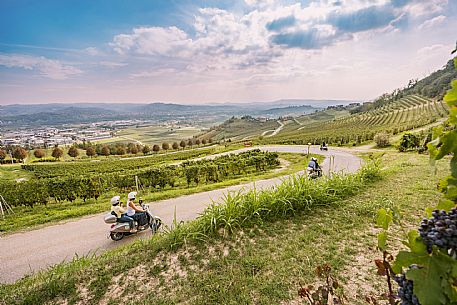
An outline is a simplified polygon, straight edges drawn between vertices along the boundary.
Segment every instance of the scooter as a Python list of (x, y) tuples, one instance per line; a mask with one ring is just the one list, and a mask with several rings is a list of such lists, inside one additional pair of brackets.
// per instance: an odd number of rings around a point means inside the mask
[(314, 179), (318, 178), (322, 176), (322, 169), (320, 168), (316, 170), (310, 169), (312, 168), (307, 168), (307, 175), (309, 179)]
[(162, 221), (160, 217), (153, 215), (150, 209), (148, 204), (141, 204), (142, 208), (146, 211), (147, 222), (143, 224), (138, 224), (136, 220), (134, 223), (137, 228), (138, 228), (137, 232), (130, 232), (130, 228), (129, 223), (122, 222), (118, 222), (116, 216), (112, 214), (107, 214), (104, 218), (105, 223), (111, 224), (110, 234), (109, 235), (111, 239), (115, 241), (119, 241), (125, 237), (123, 236), (128, 236), (145, 230), (149, 228), (151, 229), (153, 234), (157, 232), (162, 225)]
[(328, 149), (327, 145), (321, 145), (320, 148), (321, 151), (328, 151)]

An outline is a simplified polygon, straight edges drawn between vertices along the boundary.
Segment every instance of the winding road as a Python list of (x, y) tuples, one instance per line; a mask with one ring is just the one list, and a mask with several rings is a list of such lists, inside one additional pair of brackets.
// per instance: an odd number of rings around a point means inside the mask
[[(101, 253), (106, 250), (115, 248), (123, 244), (131, 242), (136, 238), (146, 238), (150, 236), (150, 231), (148, 230), (136, 235), (126, 238), (119, 242), (112, 241), (108, 236), (109, 226), (104, 223), (103, 218), (106, 213), (84, 217), (80, 219), (67, 221), (30, 231), (0, 236), (0, 283), (12, 283), (26, 275), (64, 261), (69, 261), (74, 257)], [(151, 203), (152, 211), (161, 217), (166, 225), (171, 225), (175, 214), (177, 221), (186, 221), (194, 219), (213, 201), (220, 202), (227, 192), (252, 189), (254, 185), (258, 189), (272, 188), (283, 180), (283, 177), (261, 180), (236, 186), (169, 199)], [(355, 172), (362, 165), (362, 160), (347, 149), (331, 148), (329, 152), (320, 152), (318, 146), (310, 146), (310, 153), (321, 154), (327, 156), (322, 165), (324, 174), (331, 172)], [(297, 146), (270, 146), (254, 147), (266, 151), (275, 152), (306, 153), (309, 147), (296, 145)], [(254, 148), (245, 148), (236, 151), (232, 151), (227, 153), (236, 153)]]

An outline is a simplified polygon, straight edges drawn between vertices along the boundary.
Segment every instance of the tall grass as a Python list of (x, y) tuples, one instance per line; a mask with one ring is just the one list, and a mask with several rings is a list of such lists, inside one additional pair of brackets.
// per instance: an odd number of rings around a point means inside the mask
[(259, 223), (277, 220), (288, 217), (296, 212), (309, 210), (318, 211), (319, 206), (326, 206), (338, 203), (342, 199), (356, 194), (381, 177), (380, 168), (378, 162), (369, 162), (355, 174), (350, 175), (336, 174), (331, 177), (314, 180), (309, 180), (305, 176), (295, 175), (285, 180), (273, 189), (261, 190), (254, 189), (246, 192), (228, 193), (221, 204), (213, 203), (196, 220), (186, 223), (175, 222), (161, 234), (147, 241), (137, 241), (133, 243), (105, 253), (98, 257), (76, 259), (69, 263), (63, 263), (48, 270), (26, 278), (11, 285), (0, 285), (0, 304), (35, 304), (56, 301), (56, 298), (63, 298), (73, 302), (78, 299), (77, 286), (89, 283), (88, 287), (91, 298), (90, 303), (97, 304), (108, 288), (112, 277), (128, 271), (133, 266), (150, 261), (161, 251), (174, 250), (187, 243), (204, 241), (219, 234), (229, 234), (241, 227), (247, 227)]

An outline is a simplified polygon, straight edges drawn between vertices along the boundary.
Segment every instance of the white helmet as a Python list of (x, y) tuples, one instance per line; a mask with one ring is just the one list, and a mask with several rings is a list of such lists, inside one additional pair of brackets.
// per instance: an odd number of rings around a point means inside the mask
[(317, 161), (317, 158), (313, 157), (310, 159), (313, 161)]
[(131, 199), (135, 199), (137, 194), (137, 192), (130, 192), (128, 195), (128, 199), (130, 200)]
[(120, 200), (120, 196), (116, 196), (112, 197), (110, 201), (112, 205), (114, 205), (118, 204)]

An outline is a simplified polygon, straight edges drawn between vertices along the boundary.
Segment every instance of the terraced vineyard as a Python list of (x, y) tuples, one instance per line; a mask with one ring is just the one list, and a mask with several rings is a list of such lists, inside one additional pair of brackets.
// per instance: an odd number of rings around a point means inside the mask
[(313, 122), (304, 125), (294, 130), (285, 130), (281, 133), (268, 139), (268, 143), (301, 144), (305, 144), (309, 142), (316, 144), (323, 141), (334, 144), (360, 143), (368, 140), (372, 140), (376, 133), (383, 131), (394, 134), (423, 126), (432, 123), (441, 118), (447, 116), (448, 108), (442, 101), (436, 101), (417, 95), (411, 95), (399, 100), (368, 112), (350, 115), (330, 120)]

